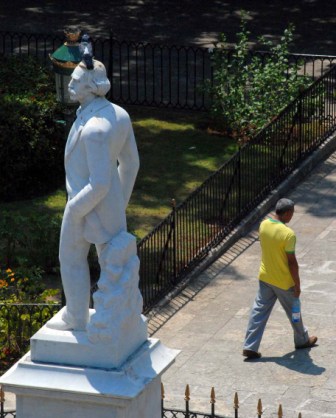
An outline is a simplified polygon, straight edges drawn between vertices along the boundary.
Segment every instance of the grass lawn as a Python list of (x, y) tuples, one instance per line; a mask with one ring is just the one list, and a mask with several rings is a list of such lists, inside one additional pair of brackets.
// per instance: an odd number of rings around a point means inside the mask
[[(236, 143), (231, 139), (220, 136), (210, 135), (204, 127), (206, 123), (206, 114), (197, 111), (191, 112), (130, 106), (125, 107), (130, 114), (133, 124), (140, 156), (140, 169), (135, 186), (127, 212), (129, 230), (140, 239), (151, 231), (171, 210), (171, 198), (176, 199), (177, 204), (182, 201), (214, 171), (218, 168), (237, 150)], [(32, 212), (50, 213), (51, 216), (62, 216), (65, 203), (65, 193), (63, 188), (49, 195), (28, 201), (14, 202), (0, 205), (0, 210), (4, 209), (17, 212), (27, 216)]]

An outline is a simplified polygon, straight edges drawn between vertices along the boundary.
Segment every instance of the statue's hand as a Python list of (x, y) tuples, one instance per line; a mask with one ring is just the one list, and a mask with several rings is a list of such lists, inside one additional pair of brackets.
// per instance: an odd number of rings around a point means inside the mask
[(83, 222), (83, 217), (79, 216), (78, 213), (75, 212), (71, 206), (71, 201), (68, 201), (66, 205), (63, 217), (64, 222), (66, 221), (73, 224), (79, 224)]

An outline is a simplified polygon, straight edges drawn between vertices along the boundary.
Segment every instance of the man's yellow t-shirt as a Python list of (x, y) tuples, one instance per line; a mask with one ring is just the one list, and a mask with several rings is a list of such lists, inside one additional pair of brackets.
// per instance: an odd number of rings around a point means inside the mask
[(287, 253), (295, 253), (296, 236), (292, 229), (291, 229), (283, 223), (274, 219), (270, 218), (265, 220), (260, 224), (259, 235), (262, 252), (262, 258), (259, 273), (259, 279), (265, 282), (280, 288), (286, 290), (295, 285), (288, 266)]

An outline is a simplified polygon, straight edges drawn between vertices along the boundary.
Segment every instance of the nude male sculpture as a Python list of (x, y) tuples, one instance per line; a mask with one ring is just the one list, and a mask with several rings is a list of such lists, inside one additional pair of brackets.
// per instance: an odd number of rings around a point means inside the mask
[(95, 244), (99, 258), (108, 242), (119, 233), (126, 230), (126, 217), (125, 212), (134, 184), (139, 167), (139, 158), (130, 118), (125, 110), (104, 98), (110, 87), (104, 65), (95, 59), (91, 70), (83, 60), (75, 69), (68, 87), (71, 99), (80, 103), (77, 113), (77, 117), (70, 131), (65, 150), (66, 187), (68, 196), (63, 218), (60, 241), (60, 261), (62, 282), (66, 300), (66, 306), (61, 320), (47, 324), (50, 328), (79, 331), (85, 330), (89, 320), (90, 278), (87, 256), (91, 244)]

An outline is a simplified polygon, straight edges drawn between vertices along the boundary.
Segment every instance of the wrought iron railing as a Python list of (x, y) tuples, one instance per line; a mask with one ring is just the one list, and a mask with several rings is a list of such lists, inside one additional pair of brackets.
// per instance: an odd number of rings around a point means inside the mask
[(329, 137), (336, 129), (336, 65), (313, 84), (288, 106), (274, 120), (247, 143), (236, 154), (211, 176), (182, 203), (173, 208), (172, 212), (149, 234), (138, 243), (138, 251), (140, 259), (140, 284), (145, 304), (145, 311), (147, 311), (166, 294), (170, 291), (215, 247), (230, 234), (243, 218), (253, 209), (311, 153)]
[[(166, 408), (164, 405), (165, 394), (163, 385), (161, 383), (162, 407), (162, 418), (229, 418), (229, 415), (218, 415), (216, 408), (216, 399), (215, 390), (213, 386), (210, 393), (209, 401), (210, 405), (210, 411), (205, 413), (193, 411), (190, 406), (190, 402), (191, 398), (189, 385), (186, 386), (184, 399), (185, 403), (184, 409), (176, 409)], [(238, 393), (236, 392), (233, 399), (233, 415), (230, 414), (230, 417), (239, 418), (239, 400)], [(258, 418), (265, 417), (263, 409), (262, 399), (258, 399), (256, 406), (256, 411), (252, 415)], [(279, 404), (277, 410), (277, 418), (285, 418), (285, 415), (283, 413), (283, 408), (281, 404)], [(298, 413), (298, 418), (303, 418), (301, 413)], [(273, 413), (272, 416), (276, 416)]]
[[(131, 104), (186, 109), (205, 110), (209, 107), (210, 101), (208, 94), (204, 92), (204, 80), (212, 80), (212, 70), (210, 54), (208, 49), (199, 47), (156, 44), (141, 42), (122, 41), (114, 38), (112, 34), (109, 38), (100, 38), (94, 39), (94, 52), (96, 57), (106, 65), (111, 83), (110, 99), (121, 104)], [(64, 41), (61, 36), (7, 32), (0, 31), (0, 54), (24, 54), (38, 57), (45, 64), (49, 63), (49, 54), (55, 51)], [(300, 63), (300, 73), (310, 76), (315, 79), (325, 73), (336, 60), (336, 56), (297, 54), (289, 54), (289, 62)], [(260, 51), (250, 51), (251, 58), (257, 55), (265, 59), (271, 54)], [(227, 51), (228, 57), (232, 53), (231, 49)]]

